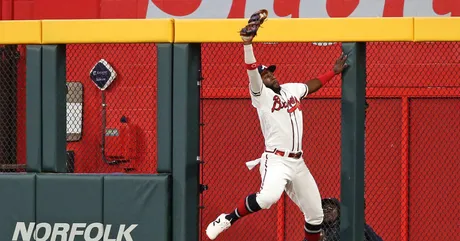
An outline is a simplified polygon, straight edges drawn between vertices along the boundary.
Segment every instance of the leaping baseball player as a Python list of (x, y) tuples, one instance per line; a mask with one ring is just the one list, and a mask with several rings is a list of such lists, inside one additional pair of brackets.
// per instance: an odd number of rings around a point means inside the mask
[(304, 228), (305, 232), (305, 241), (318, 241), (322, 230), (323, 212), (320, 193), (314, 178), (305, 164), (302, 154), (302, 144), (303, 122), (300, 101), (308, 95), (317, 91), (335, 76), (341, 73), (347, 66), (346, 62), (347, 56), (343, 54), (338, 58), (332, 70), (316, 78), (309, 80), (304, 83), (286, 83), (280, 85), (274, 74), (277, 66), (273, 65), (266, 66), (257, 63), (253, 50), (252, 41), (261, 25), (266, 19), (268, 15), (267, 10), (260, 10), (251, 16), (247, 25), (239, 32), (243, 42), (245, 62), (249, 79), (249, 86), (252, 104), (257, 110), (265, 143), (265, 149), (260, 158), (247, 164), (250, 169), (260, 163), (261, 184), (259, 192), (248, 195), (237, 204), (233, 212), (220, 214), (216, 220), (209, 224), (205, 232), (212, 241), (221, 233), (229, 228), (239, 219), (263, 209), (268, 209), (279, 200), (284, 190), (305, 216)]

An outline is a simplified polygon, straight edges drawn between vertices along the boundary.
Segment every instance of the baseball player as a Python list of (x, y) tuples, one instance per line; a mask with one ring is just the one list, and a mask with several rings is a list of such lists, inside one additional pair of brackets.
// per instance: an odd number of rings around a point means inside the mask
[(259, 192), (251, 194), (244, 198), (231, 213), (223, 213), (207, 226), (206, 234), (212, 241), (221, 233), (231, 227), (236, 221), (245, 216), (269, 208), (278, 201), (284, 191), (304, 214), (305, 220), (304, 228), (305, 232), (305, 241), (318, 241), (322, 230), (323, 214), (319, 190), (313, 177), (306, 165), (302, 156), (302, 144), (303, 122), (300, 101), (308, 95), (317, 91), (325, 84), (346, 68), (346, 56), (342, 54), (335, 64), (332, 70), (314, 79), (301, 83), (286, 83), (280, 85), (274, 74), (276, 65), (267, 66), (258, 64), (253, 52), (252, 41), (256, 34), (259, 27), (267, 17), (267, 10), (260, 10), (252, 15), (247, 26), (241, 30), (240, 34), (243, 41), (244, 57), (249, 79), (249, 87), (252, 104), (256, 109), (260, 120), (261, 127), (265, 142), (265, 149), (260, 158), (247, 164), (250, 169), (260, 163), (261, 184)]

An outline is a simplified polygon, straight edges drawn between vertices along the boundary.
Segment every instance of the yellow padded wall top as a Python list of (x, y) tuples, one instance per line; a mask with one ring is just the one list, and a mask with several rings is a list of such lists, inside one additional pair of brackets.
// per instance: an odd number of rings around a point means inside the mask
[(425, 41), (460, 41), (460, 18), (456, 17), (440, 18), (428, 18), (418, 17), (414, 19), (414, 41), (420, 42)]
[(0, 21), (0, 44), (41, 44), (41, 20), (16, 20), (14, 21)]
[(99, 20), (42, 20), (42, 44), (87, 43), (129, 43), (152, 42), (173, 42), (173, 19), (103, 19)]
[[(413, 18), (354, 18), (288, 19), (271, 19), (269, 18), (258, 31), (258, 35), (254, 41), (261, 42), (306, 42), (329, 41), (345, 42), (364, 41), (413, 41)], [(247, 24), (247, 19), (177, 19), (175, 22), (175, 42), (181, 43), (192, 42), (240, 42), (239, 30)]]
[[(247, 24), (247, 19), (96, 19), (94, 20), (29, 20), (0, 21), (0, 44), (60, 44), (83, 43), (139, 43), (143, 42), (158, 43), (240, 42), (239, 30)], [(291, 19), (269, 19), (263, 24), (254, 42), (334, 42), (413, 41), (417, 42), (438, 41), (460, 41), (460, 18), (456, 17), (437, 18), (433, 17), (423, 17), (383, 18), (353, 18)]]

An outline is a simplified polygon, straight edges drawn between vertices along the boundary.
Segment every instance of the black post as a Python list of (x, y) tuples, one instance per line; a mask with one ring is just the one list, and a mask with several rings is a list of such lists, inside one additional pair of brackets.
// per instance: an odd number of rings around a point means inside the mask
[(172, 167), (173, 187), (173, 241), (197, 241), (199, 236), (199, 163), (197, 160), (199, 155), (199, 143), (200, 127), (199, 102), (200, 92), (198, 82), (200, 78), (201, 53), (200, 44), (175, 44), (173, 52), (174, 59), (173, 90), (173, 163)]
[(27, 71), (26, 76), (26, 148), (27, 170), (29, 172), (42, 172), (42, 95), (42, 45), (26, 45), (27, 52), (26, 67)]
[(157, 71), (158, 69), (157, 90), (157, 150), (158, 156), (157, 173), (171, 173), (172, 169), (172, 128), (173, 92), (173, 44), (157, 44)]
[(67, 90), (66, 83), (66, 45), (44, 45), (42, 57), (42, 90), (43, 96), (42, 100), (43, 112), (43, 172), (66, 173), (67, 171), (66, 162), (67, 158), (66, 147), (66, 94)]
[(349, 67), (344, 72), (342, 76), (342, 152), (341, 179), (341, 232), (340, 230), (341, 240), (363, 240), (364, 234), (364, 145), (365, 93), (366, 71), (366, 43), (343, 43), (342, 48), (343, 52), (348, 55), (348, 61)]

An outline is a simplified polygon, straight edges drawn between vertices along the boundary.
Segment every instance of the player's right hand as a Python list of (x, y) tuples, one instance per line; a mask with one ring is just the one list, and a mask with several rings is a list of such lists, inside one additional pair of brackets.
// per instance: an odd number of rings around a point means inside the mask
[(346, 62), (348, 56), (343, 53), (342, 53), (340, 57), (337, 59), (335, 64), (334, 65), (333, 70), (335, 74), (339, 74), (340, 73), (349, 66), (348, 65)]

